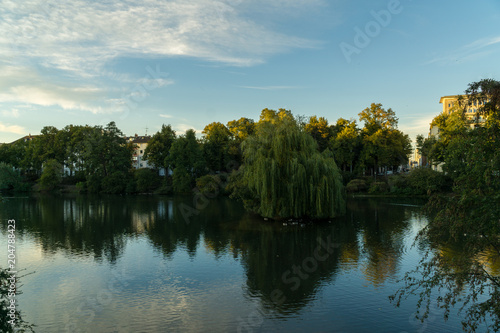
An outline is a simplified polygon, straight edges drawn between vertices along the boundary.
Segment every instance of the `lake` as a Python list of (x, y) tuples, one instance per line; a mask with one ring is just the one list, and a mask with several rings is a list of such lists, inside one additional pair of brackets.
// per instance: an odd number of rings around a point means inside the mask
[(319, 224), (292, 222), (270, 222), (245, 212), (240, 204), (227, 198), (219, 198), (204, 202), (196, 211), (191, 197), (131, 196), (38, 196), (5, 198), (0, 204), (1, 233), (0, 242), (2, 268), (7, 264), (7, 219), (16, 219), (16, 269), (25, 269), (18, 304), (25, 320), (36, 325), (35, 332), (274, 332), (457, 332), (461, 330), (460, 318), (453, 311), (448, 321), (444, 321), (441, 310), (433, 309), (429, 321), (423, 324), (414, 319), (417, 298), (410, 299), (397, 309), (387, 299), (400, 285), (398, 279), (416, 266), (425, 248), (412, 246), (416, 233), (426, 225), (428, 219), (420, 213), (421, 200), (398, 198), (349, 198), (346, 216)]

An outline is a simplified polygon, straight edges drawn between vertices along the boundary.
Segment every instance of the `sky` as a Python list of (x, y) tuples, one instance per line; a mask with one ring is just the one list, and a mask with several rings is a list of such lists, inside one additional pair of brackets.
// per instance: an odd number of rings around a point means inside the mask
[(341, 118), (359, 120), (358, 114), (372, 103), (381, 103), (385, 109), (391, 108), (399, 119), (399, 128), (414, 140), (417, 134), (428, 134), (430, 120), (441, 112), (440, 97), (463, 93), (469, 83), (488, 78), (500, 80), (500, 0), (461, 1), (397, 0), (103, 0), (0, 0), (0, 142), (11, 142), (25, 135), (38, 134), (44, 126), (54, 126), (60, 129), (68, 125), (105, 125), (113, 120), (125, 135), (155, 134), (164, 124), (171, 124), (179, 135), (192, 127), (199, 135), (207, 124), (215, 121), (225, 123), (243, 117), (258, 120), (262, 109), (290, 109), (294, 115), (326, 117), (331, 125)]

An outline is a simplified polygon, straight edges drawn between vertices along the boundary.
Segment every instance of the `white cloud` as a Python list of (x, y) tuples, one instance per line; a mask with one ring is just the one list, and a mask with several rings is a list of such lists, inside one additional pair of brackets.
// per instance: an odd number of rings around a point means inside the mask
[(5, 110), (1, 111), (1, 113), (3, 117), (12, 118), (19, 118), (19, 110), (16, 108), (14, 108), (10, 110)]
[(461, 47), (444, 56), (436, 57), (424, 63), (425, 65), (432, 64), (460, 64), (466, 62), (474, 61), (489, 55), (494, 51), (490, 48), (495, 45), (500, 44), (500, 36), (483, 38), (482, 38)]
[(23, 135), (26, 134), (26, 131), (23, 126), (5, 124), (0, 122), (0, 132), (10, 133), (19, 134)]
[[(187, 56), (236, 65), (249, 65), (262, 62), (265, 56), (297, 48), (317, 46), (316, 42), (274, 31), (266, 27), (264, 22), (256, 22), (248, 18), (241, 12), (245, 7), (241, 1), (206, 0), (188, 1), (143, 0), (94, 2), (79, 0), (61, 2), (41, 0), (27, 0), (22, 2), (4, 1), (0, 26), (0, 44), (4, 54), (9, 52), (4, 47), (11, 45), (10, 51), (39, 61), (46, 66), (81, 73), (93, 73), (109, 60), (122, 56)], [(280, 1), (279, 4), (260, 5), (272, 11), (282, 12), (289, 9), (299, 13), (301, 9), (317, 6), (322, 1)]]
[(295, 86), (241, 86), (239, 87), (248, 89), (265, 90), (283, 90), (294, 89), (298, 89), (301, 87)]
[(0, 103), (25, 103), (42, 106), (58, 106), (66, 110), (83, 110), (95, 113), (112, 112), (111, 108), (107, 109), (100, 104), (105, 96), (105, 91), (94, 86), (81, 84), (56, 82), (49, 82), (37, 73), (26, 68), (10, 66), (0, 66), (0, 70), (3, 74), (0, 78)]
[(169, 119), (172, 118), (174, 117), (172, 115), (164, 114), (159, 114), (160, 117)]
[[(82, 110), (97, 113), (125, 112), (148, 96), (151, 90), (173, 84), (173, 80), (162, 72), (160, 77), (155, 77), (152, 72), (145, 69), (143, 79), (129, 73), (117, 73), (110, 68), (116, 58), (136, 58), (191, 57), (226, 65), (245, 66), (261, 63), (269, 56), (297, 48), (309, 48), (319, 46), (317, 42), (276, 31), (277, 24), (249, 14), (264, 10), (270, 15), (279, 13), (282, 20), (325, 6), (325, 0), (281, 0), (274, 2), (239, 0), (131, 0), (127, 1), (109, 0), (104, 2), (80, 0), (67, 1), (51, 0), (0, 0), (0, 72), (0, 103), (25, 104), (44, 106), (56, 106), (66, 110)], [(267, 87), (267, 89), (283, 89), (278, 87)]]
[(175, 132), (180, 135), (184, 135), (187, 130), (192, 129), (196, 131), (197, 136), (199, 136), (203, 130), (197, 129), (195, 129), (192, 125), (181, 123), (179, 124), (173, 125)]
[(424, 135), (424, 137), (427, 137), (430, 128), (430, 124), (435, 116), (438, 114), (422, 114), (421, 116), (409, 117), (402, 117), (400, 120), (400, 124), (398, 127), (401, 131), (409, 135), (414, 142), (416, 136), (420, 134)]

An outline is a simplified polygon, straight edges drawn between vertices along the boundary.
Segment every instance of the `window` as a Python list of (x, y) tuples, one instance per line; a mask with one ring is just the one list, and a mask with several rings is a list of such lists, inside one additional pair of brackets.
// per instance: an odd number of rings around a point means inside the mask
[(140, 154), (144, 153), (143, 152), (143, 150), (140, 150)]

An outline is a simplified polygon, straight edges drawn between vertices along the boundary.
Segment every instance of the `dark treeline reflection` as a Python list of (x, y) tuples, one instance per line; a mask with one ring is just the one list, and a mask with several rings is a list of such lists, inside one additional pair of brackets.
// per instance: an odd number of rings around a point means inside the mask
[[(264, 307), (284, 314), (296, 312), (311, 300), (324, 283), (333, 281), (340, 270), (360, 268), (367, 281), (375, 286), (381, 285), (397, 272), (400, 258), (404, 250), (403, 238), (410, 230), (410, 218), (418, 213), (421, 202), (395, 199), (349, 199), (346, 217), (315, 225), (305, 223), (264, 221), (258, 217), (246, 213), (240, 204), (225, 198), (211, 200), (203, 209), (194, 212), (192, 197), (125, 196), (45, 196), (7, 199), (0, 203), (0, 217), (2, 222), (15, 217), (18, 237), (30, 238), (42, 247), (45, 255), (50, 255), (59, 251), (71, 255), (86, 255), (113, 263), (123, 254), (128, 238), (144, 237), (169, 260), (178, 251), (186, 251), (193, 259), (199, 251), (206, 251), (218, 258), (227, 255), (240, 258), (247, 275), (246, 290), (250, 297), (259, 297)], [(1, 223), (2, 233), (6, 233), (7, 223)]]

